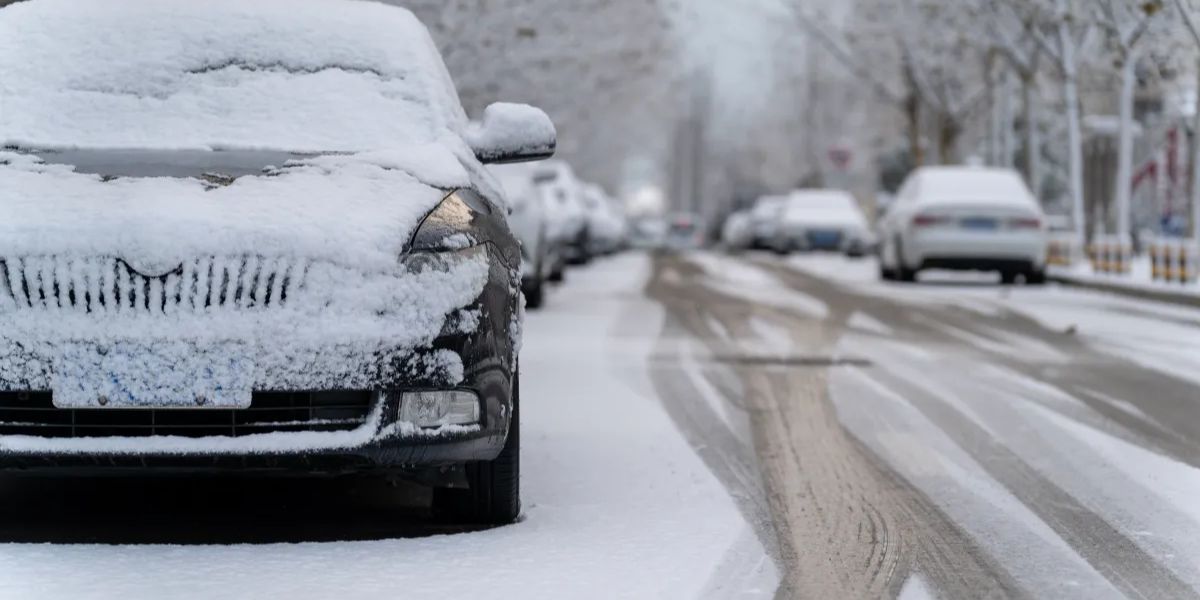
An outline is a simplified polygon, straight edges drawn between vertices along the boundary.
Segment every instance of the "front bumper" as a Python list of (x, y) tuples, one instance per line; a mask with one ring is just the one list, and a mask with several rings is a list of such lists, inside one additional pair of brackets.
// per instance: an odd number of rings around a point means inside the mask
[[(392, 324), (383, 323), (389, 315), (376, 316), (381, 326), (368, 336), (372, 323), (340, 324), (324, 320), (291, 323), (290, 327), (262, 319), (220, 323), (225, 332), (243, 325), (271, 326), (270, 335), (256, 335), (258, 362), (254, 391), (373, 390), (379, 392), (368, 420), (357, 428), (344, 431), (282, 431), (233, 437), (41, 437), (30, 435), (0, 435), (0, 469), (54, 471), (263, 471), (309, 473), (435, 470), (469, 461), (494, 459), (505, 443), (511, 415), (516, 339), (518, 286), (508, 262), (491, 250), (483, 288), (474, 302), (448, 312), (439, 334), (413, 348), (389, 343)], [(480, 398), (480, 419), (477, 425), (421, 429), (397, 420), (399, 395), (404, 391), (463, 389), (473, 391)], [(0, 390), (46, 390), (52, 378), (53, 343), (23, 344), (19, 340), (6, 347), (32, 357), (0, 381)], [(290, 349), (286, 353), (267, 345), (273, 342)], [(196, 319), (214, 319), (210, 313)], [(67, 315), (76, 320), (88, 315)]]

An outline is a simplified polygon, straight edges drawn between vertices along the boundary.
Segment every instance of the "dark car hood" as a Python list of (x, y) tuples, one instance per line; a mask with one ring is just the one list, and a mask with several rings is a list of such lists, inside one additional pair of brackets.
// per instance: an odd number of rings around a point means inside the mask
[(282, 166), (289, 161), (312, 157), (314, 154), (300, 154), (282, 151), (256, 150), (227, 150), (215, 151), (193, 150), (89, 150), (21, 151), (38, 157), (46, 163), (72, 166), (77, 173), (100, 175), (106, 177), (157, 177), (196, 178), (206, 175), (218, 175), (230, 178), (261, 174), (265, 169)]

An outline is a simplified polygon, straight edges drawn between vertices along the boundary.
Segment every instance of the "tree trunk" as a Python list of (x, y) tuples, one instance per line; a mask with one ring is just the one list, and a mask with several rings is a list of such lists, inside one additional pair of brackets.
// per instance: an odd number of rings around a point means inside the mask
[[(1191, 236), (1193, 240), (1200, 241), (1200, 100), (1198, 100), (1194, 117), (1192, 144), (1190, 148), (1192, 161), (1191, 186)], [(1197, 76), (1200, 77), (1200, 66), (1198, 66)], [(1200, 91), (1200, 83), (1198, 83), (1198, 91)]]
[(1041, 153), (1039, 129), (1037, 124), (1036, 73), (1030, 73), (1021, 77), (1024, 106), (1024, 120), (1026, 141), (1025, 174), (1028, 185), (1036, 197), (1040, 199), (1040, 193)]
[(1117, 221), (1116, 234), (1128, 240), (1132, 233), (1131, 196), (1132, 191), (1133, 145), (1133, 109), (1136, 74), (1135, 68), (1137, 60), (1133, 53), (1129, 52), (1124, 59), (1121, 70), (1121, 86), (1119, 112), (1118, 147), (1117, 166), (1114, 184), (1115, 206)]
[(1013, 127), (1013, 96), (1007, 75), (1001, 81), (1001, 96), (1002, 128), (1002, 153), (1000, 165), (1009, 168), (1013, 167), (1013, 159), (1015, 152), (1015, 143)]
[(906, 102), (905, 111), (908, 121), (909, 134), (910, 154), (914, 168), (922, 166), (926, 163), (921, 143), (920, 118), (920, 101), (916, 94), (910, 94)]
[(954, 164), (958, 162), (957, 150), (957, 143), (962, 131), (961, 126), (952, 118), (944, 115), (938, 118), (939, 126), (938, 148), (940, 163), (944, 165), (950, 164)]
[(1070, 38), (1068, 27), (1065, 23), (1060, 25), (1060, 37), (1063, 49), (1064, 87), (1068, 126), (1068, 143), (1069, 147), (1068, 162), (1069, 176), (1068, 185), (1071, 201), (1072, 220), (1077, 243), (1082, 245), (1086, 238), (1086, 222), (1085, 209), (1082, 137), (1080, 111), (1078, 95), (1078, 75), (1075, 60), (1073, 42)]
[(1001, 118), (999, 98), (995, 74), (995, 56), (990, 54), (985, 64), (985, 77), (986, 91), (989, 102), (989, 121), (987, 133), (987, 154), (986, 161), (988, 165), (1000, 165), (1001, 148), (1000, 144)]

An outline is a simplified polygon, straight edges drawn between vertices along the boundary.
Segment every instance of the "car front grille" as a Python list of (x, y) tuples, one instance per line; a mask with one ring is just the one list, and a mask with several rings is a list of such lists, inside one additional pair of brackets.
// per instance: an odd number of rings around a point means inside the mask
[(71, 258), (56, 256), (12, 258), (0, 259), (0, 310), (62, 310), (86, 313), (152, 313), (167, 314), (202, 311), (211, 307), (247, 309), (281, 306), (302, 282), (306, 269), (304, 262), (287, 259), (254, 257), (207, 257), (185, 261), (160, 274), (143, 274), (120, 258)]
[(322, 432), (351, 430), (367, 423), (377, 395), (369, 391), (322, 391), (318, 392), (253, 392), (251, 407), (243, 409), (62, 409), (54, 407), (50, 392), (0, 392), (0, 435), (22, 435), (51, 438), (130, 437), (165, 436), (200, 437), (221, 436), (234, 437), (273, 432)]

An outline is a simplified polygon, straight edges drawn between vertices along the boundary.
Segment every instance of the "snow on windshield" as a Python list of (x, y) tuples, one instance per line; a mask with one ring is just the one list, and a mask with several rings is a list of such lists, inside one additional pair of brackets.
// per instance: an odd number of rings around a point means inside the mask
[(274, 149), (296, 151), (358, 151), (427, 143), (464, 127), (465, 117), (427, 30), (405, 9), (359, 0), (122, 0), (99, 2), (80, 0), (40, 0), (19, 3), (0, 10), (0, 144), (45, 148), (105, 148)]

